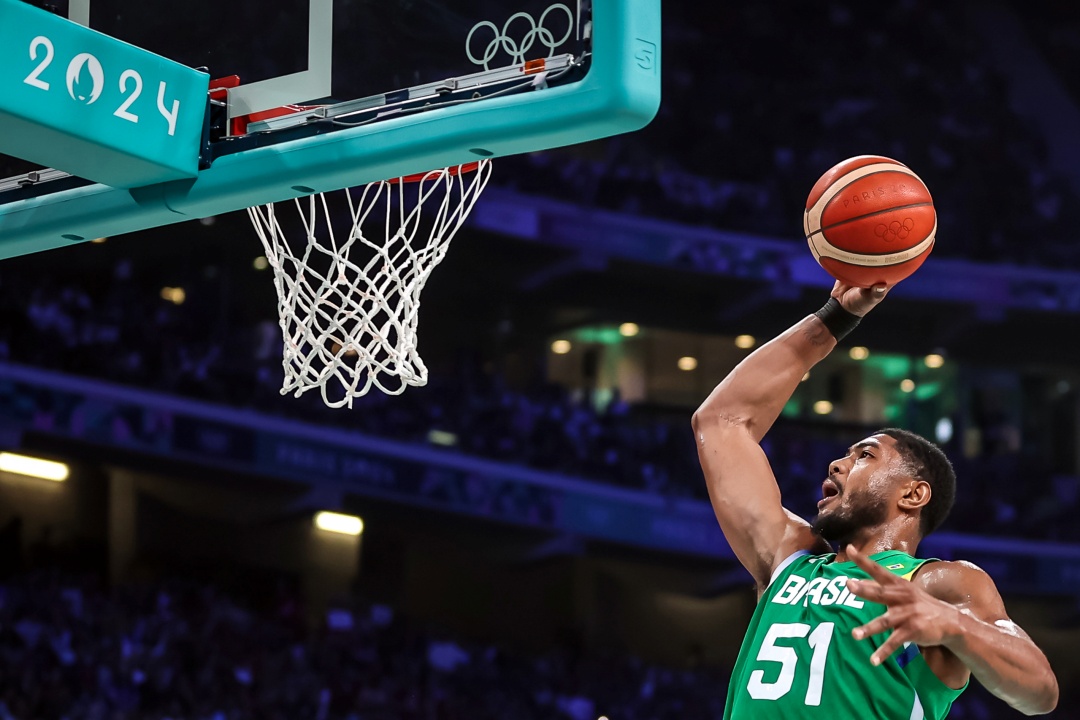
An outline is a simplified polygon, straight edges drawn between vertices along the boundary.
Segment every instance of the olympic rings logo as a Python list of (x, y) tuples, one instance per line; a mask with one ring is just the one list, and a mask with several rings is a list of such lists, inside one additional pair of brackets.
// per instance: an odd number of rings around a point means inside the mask
[[(514, 64), (525, 63), (526, 54), (538, 43), (549, 51), (546, 57), (552, 57), (555, 50), (569, 39), (575, 27), (575, 19), (574, 14), (569, 7), (561, 3), (556, 3), (547, 8), (537, 21), (528, 12), (519, 12), (511, 16), (505, 23), (501, 29), (490, 21), (483, 21), (473, 26), (466, 39), (466, 51), (468, 59), (475, 65), (481, 65), (486, 71), (501, 50), (509, 55)], [(568, 20), (566, 32), (560, 39), (556, 40), (555, 35), (546, 25), (549, 15), (554, 11), (560, 11), (566, 14)], [(481, 56), (477, 57), (473, 52), (473, 36), (483, 29), (488, 30), (494, 35), (485, 47)], [(529, 27), (519, 42), (511, 32), (511, 28), (516, 22), (518, 26), (514, 31)]]

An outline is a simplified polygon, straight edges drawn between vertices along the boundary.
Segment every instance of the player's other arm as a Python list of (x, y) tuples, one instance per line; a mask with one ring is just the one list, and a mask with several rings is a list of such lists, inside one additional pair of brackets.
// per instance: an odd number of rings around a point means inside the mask
[(849, 546), (847, 555), (872, 576), (872, 581), (849, 580), (847, 588), (862, 598), (887, 605), (887, 611), (867, 624), (853, 630), (853, 636), (860, 640), (885, 632), (890, 634), (871, 655), (871, 663), (878, 666), (906, 642), (913, 642), (924, 649), (927, 662), (936, 675), (950, 687), (961, 688), (971, 673), (991, 692), (1017, 710), (1029, 715), (1049, 713), (1057, 706), (1059, 691), (1056, 677), (1045, 656), (1026, 633), (1008, 617), (1004, 604), (990, 576), (973, 564), (962, 562), (936, 562), (925, 565), (912, 583), (890, 573)]
[(923, 585), (931, 595), (954, 606), (957, 610), (947, 625), (943, 645), (954, 654), (989, 691), (1023, 714), (1032, 715), (1049, 713), (1057, 706), (1059, 692), (1057, 679), (1046, 657), (1026, 632), (1008, 617), (1003, 601), (991, 577), (978, 567), (966, 562), (948, 562), (925, 574)]
[[(793, 552), (802, 549), (827, 551), (828, 546), (811, 532), (809, 524), (783, 508), (775, 477), (759, 444), (806, 373), (837, 345), (834, 337), (822, 319), (811, 314), (748, 356), (718, 385), (693, 416), (693, 426), (700, 460), (715, 515), (733, 551), (761, 588), (766, 586), (775, 567)], [(832, 294), (850, 314), (862, 316), (885, 296), (884, 290), (862, 290), (837, 283)]]

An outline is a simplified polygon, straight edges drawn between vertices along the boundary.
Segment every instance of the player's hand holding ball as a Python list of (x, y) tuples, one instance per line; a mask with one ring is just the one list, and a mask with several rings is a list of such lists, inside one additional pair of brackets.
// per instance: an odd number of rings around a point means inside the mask
[(841, 162), (826, 172), (814, 185), (807, 200), (804, 215), (804, 231), (811, 250), (820, 265), (843, 285), (865, 288), (882, 285), (890, 287), (911, 274), (919, 268), (933, 248), (937, 224), (936, 214), (930, 194), (923, 181), (902, 163), (881, 156), (858, 156)]
[(868, 288), (863, 288), (845, 283), (837, 279), (829, 296), (835, 298), (845, 310), (859, 317), (863, 317), (885, 298), (890, 286), (882, 284), (878, 284)]

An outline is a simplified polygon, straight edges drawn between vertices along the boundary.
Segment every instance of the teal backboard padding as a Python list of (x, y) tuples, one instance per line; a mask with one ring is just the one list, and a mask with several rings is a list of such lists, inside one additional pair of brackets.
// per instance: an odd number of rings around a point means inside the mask
[(593, 0), (593, 58), (588, 73), (578, 82), (516, 95), (496, 97), (224, 155), (196, 177), (124, 190), (96, 184), (0, 204), (0, 258), (66, 246), (72, 242), (125, 233), (306, 195), (473, 161), (480, 155), (499, 157), (579, 143), (641, 129), (655, 116), (660, 104), (660, 0)]
[(116, 187), (130, 188), (196, 176), (209, 76), (17, 0), (0, 0), (0, 152)]

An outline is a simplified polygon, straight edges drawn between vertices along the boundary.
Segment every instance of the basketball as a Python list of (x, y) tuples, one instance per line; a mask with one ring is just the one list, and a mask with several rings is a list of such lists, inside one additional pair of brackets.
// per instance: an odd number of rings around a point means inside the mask
[(934, 246), (937, 220), (931, 196), (923, 181), (904, 164), (886, 157), (867, 155), (847, 159), (828, 170), (814, 185), (806, 202), (804, 217), (804, 232), (811, 250), (820, 265), (834, 278), (853, 286), (868, 287), (882, 283), (892, 285), (909, 276), (922, 265)]

